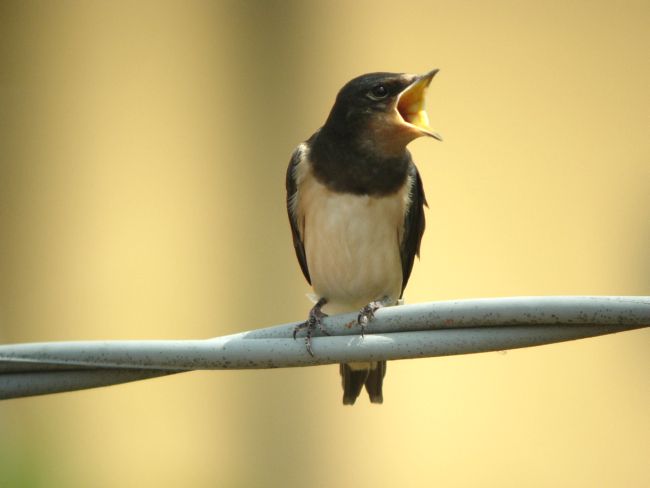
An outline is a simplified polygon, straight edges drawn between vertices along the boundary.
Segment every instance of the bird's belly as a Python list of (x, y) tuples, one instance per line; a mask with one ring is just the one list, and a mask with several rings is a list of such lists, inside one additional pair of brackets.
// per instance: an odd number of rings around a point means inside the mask
[(396, 301), (401, 293), (402, 271), (399, 244), (404, 212), (404, 197), (399, 194), (381, 198), (328, 192), (323, 192), (315, 196), (305, 214), (304, 241), (307, 260), (313, 287), (316, 294), (327, 299), (330, 305), (325, 310), (332, 313), (356, 310), (371, 301), (387, 296)]

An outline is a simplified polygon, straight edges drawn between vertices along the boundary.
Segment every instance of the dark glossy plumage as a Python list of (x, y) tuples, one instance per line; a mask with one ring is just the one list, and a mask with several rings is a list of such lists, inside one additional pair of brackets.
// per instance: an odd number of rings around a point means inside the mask
[(297, 186), (294, 171), (300, 160), (301, 151), (297, 149), (292, 155), (286, 174), (286, 202), (289, 220), (292, 233), (293, 243), (296, 254), (300, 267), (307, 282), (311, 285), (311, 279), (309, 273), (303, 241), (298, 229), (298, 223), (296, 220), (297, 216), (292, 211), (291, 207), (297, 191)]

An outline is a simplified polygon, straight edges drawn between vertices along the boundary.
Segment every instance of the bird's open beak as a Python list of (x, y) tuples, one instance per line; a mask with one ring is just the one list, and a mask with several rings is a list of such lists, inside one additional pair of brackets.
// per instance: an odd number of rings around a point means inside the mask
[(429, 126), (429, 118), (425, 108), (425, 97), (426, 91), (435, 75), (439, 70), (435, 69), (423, 75), (417, 76), (411, 84), (403, 91), (398, 95), (396, 109), (402, 120), (406, 124), (416, 130), (422, 135), (426, 135), (442, 141), (441, 136), (435, 132), (433, 132)]

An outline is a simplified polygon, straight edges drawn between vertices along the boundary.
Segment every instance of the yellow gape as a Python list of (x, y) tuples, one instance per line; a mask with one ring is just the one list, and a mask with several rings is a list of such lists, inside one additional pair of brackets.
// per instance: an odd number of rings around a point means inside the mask
[(425, 108), (425, 95), (433, 77), (438, 70), (435, 70), (421, 77), (400, 94), (397, 103), (397, 111), (405, 123), (415, 126), (424, 134), (435, 138), (441, 140), (439, 134), (433, 132), (429, 126), (429, 118)]

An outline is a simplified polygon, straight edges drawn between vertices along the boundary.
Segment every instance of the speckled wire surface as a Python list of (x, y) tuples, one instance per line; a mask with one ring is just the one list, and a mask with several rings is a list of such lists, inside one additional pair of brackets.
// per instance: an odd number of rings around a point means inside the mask
[(620, 297), (524, 297), (443, 301), (393, 307), (380, 310), (367, 329), (365, 337), (360, 337), (354, 313), (327, 318), (324, 325), (330, 336), (315, 334), (313, 341), (314, 357), (308, 355), (303, 338), (292, 339), (294, 323), (204, 340), (57, 342), (7, 345), (0, 346), (0, 399), (12, 398), (104, 386), (199, 369), (245, 369), (308, 366), (354, 361), (430, 357), (520, 348), (584, 338), (636, 329), (650, 326), (650, 296)]

